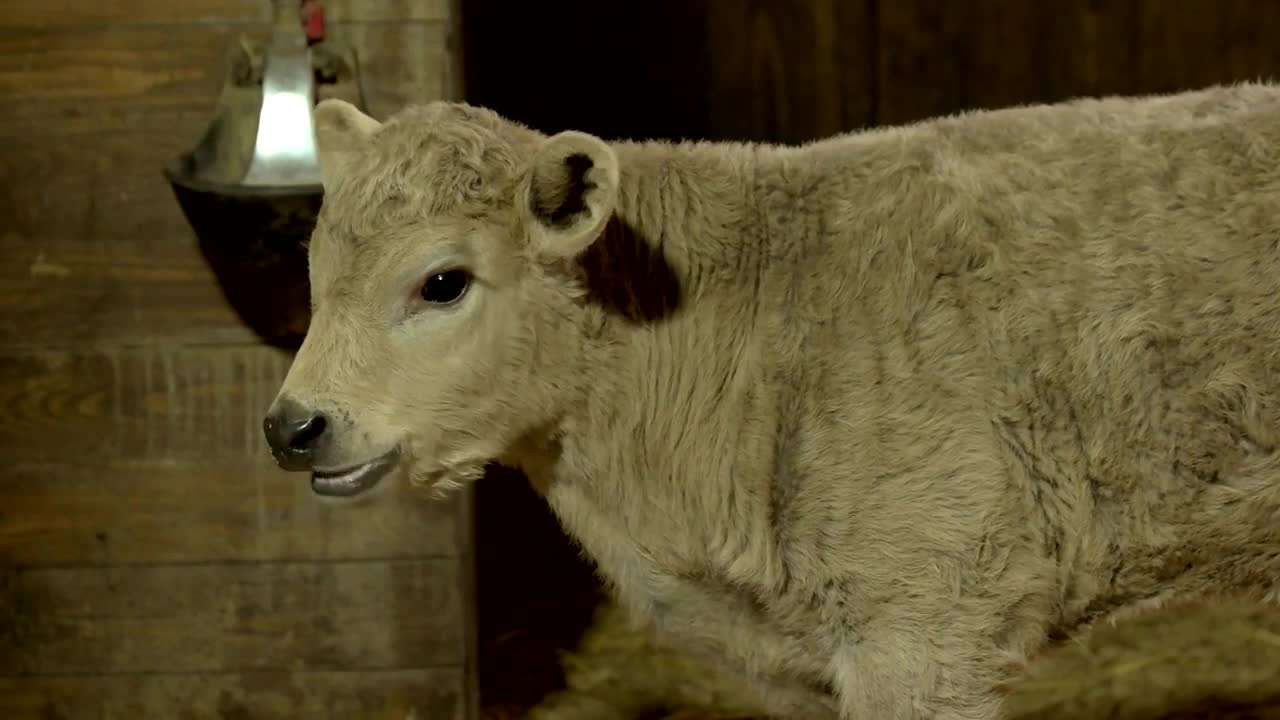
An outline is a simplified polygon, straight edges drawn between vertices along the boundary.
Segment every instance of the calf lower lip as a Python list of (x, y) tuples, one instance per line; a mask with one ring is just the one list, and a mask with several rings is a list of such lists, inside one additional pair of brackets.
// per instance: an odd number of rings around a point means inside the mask
[(393, 452), (377, 460), (357, 466), (336, 471), (316, 471), (312, 473), (311, 488), (315, 494), (328, 497), (353, 497), (374, 488), (395, 466), (396, 453)]

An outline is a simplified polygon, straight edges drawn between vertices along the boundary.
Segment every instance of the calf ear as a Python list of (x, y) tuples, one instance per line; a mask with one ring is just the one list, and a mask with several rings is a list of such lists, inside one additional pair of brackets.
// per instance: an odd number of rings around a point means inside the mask
[(612, 148), (598, 137), (575, 131), (565, 131), (551, 137), (537, 151), (522, 203), (530, 238), (536, 251), (556, 257), (571, 258), (583, 252), (603, 231), (615, 210), (619, 181), (618, 160)]
[(367, 115), (349, 102), (334, 97), (318, 102), (313, 112), (318, 162), (320, 167), (322, 184), (326, 187), (331, 187), (337, 178), (341, 176), (352, 158), (366, 147), (370, 137), (381, 125), (377, 120)]

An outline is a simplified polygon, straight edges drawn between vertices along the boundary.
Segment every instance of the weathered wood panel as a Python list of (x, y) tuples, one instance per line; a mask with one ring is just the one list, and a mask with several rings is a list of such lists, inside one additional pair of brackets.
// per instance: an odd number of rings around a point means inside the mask
[(457, 511), (453, 503), (428, 501), (402, 486), (390, 487), (355, 507), (322, 501), (311, 493), (305, 475), (281, 472), (268, 462), (139, 464), (119, 461), (7, 467), (0, 485), (0, 565), (11, 567), (301, 560), (394, 559), (457, 555)]
[(61, 351), (0, 355), (0, 447), (6, 447), (8, 462), (54, 462), (122, 458), (207, 463), (220, 459), (269, 459), (260, 422), (289, 366), (289, 354), (261, 346), (182, 346), (77, 352)]
[[(229, 22), (262, 23), (269, 21), (270, 5), (266, 0), (184, 0), (177, 2), (170, 0), (112, 0), (108, 2), (88, 2), (84, 0), (61, 3), (56, 12), (51, 12), (47, 0), (6, 0), (4, 16), (0, 16), (0, 28), (9, 27), (63, 28), (81, 26), (161, 24), (184, 23), (204, 25)], [(325, 0), (326, 17), (332, 21), (394, 22), (447, 20), (449, 16), (449, 0)]]
[[(1217, 83), (1267, 77), (1280, 81), (1280, 48), (1275, 41), (1280, 29), (1280, 4), (1250, 0), (1219, 0), (1211, 4), (1192, 0), (1134, 0), (1134, 24), (1132, 45), (1134, 49), (1133, 86), (1137, 92), (1159, 92), (1179, 90)], [(1108, 38), (1109, 44), (1122, 45), (1126, 37), (1117, 33)]]
[(390, 23), (331, 23), (331, 33), (356, 48), (361, 65), (362, 84), (369, 113), (375, 117), (384, 119), (405, 105), (449, 97), (450, 76), (454, 73), (452, 51), (449, 46), (449, 26), (443, 22), (419, 21)]
[(0, 28), (44, 28), (60, 30), (94, 27), (98, 28), (158, 24), (209, 24), (232, 21), (249, 21), (264, 22), (269, 19), (270, 3), (265, 0), (185, 0), (178, 2), (163, 0), (112, 0), (105, 2), (91, 2), (81, 1), (61, 3), (56, 11), (51, 10), (49, 3), (38, 0), (5, 0), (5, 14), (0, 19)]
[[(0, 495), (0, 717), (403, 717), (412, 705), (422, 717), (465, 718), (465, 661), (470, 620), (459, 546), (467, 520), (455, 507), (393, 492), (349, 506), (315, 499), (304, 477), (276, 470), (267, 453), (259, 424), (290, 359), (261, 346), (229, 308), (160, 172), (165, 162), (195, 144), (211, 114), (228, 48), (240, 33), (263, 38), (269, 4), (262, 0), (114, 0), (97, 4), (12, 1), (0, 17), (0, 92), (13, 101), (0, 130), (0, 445), (8, 462)], [(330, 34), (355, 43), (366, 70), (366, 90), (372, 111), (384, 116), (405, 102), (444, 96), (450, 89), (448, 0), (326, 0)]]
[(7, 218), (0, 230), (0, 347), (59, 347), (168, 341), (245, 342), (255, 339), (227, 305), (160, 171), (164, 163), (194, 144), (208, 119), (216, 89), (221, 54), (234, 35), (221, 28), (154, 27), (122, 28), (112, 32), (0, 32), (0, 89), (20, 101), (0, 129), (6, 151), (0, 155), (0, 216)]
[(1121, 91), (1125, 86), (1123, 68), (1132, 66), (1134, 3), (1010, 3), (999, 0), (978, 0), (967, 5), (910, 0), (882, 5), (879, 14), (877, 71), (879, 92), (877, 120), (883, 124), (905, 122), (972, 108), (1005, 106), (1017, 103), (1058, 100), (1075, 95)]
[(0, 678), (0, 716), (10, 720), (67, 720), (85, 718), (100, 720), (135, 720), (180, 718), (184, 720), (295, 720), (405, 720), (411, 710), (422, 720), (463, 720), (465, 704), (460, 695), (462, 670), (451, 668), (386, 671), (326, 672), (278, 672), (184, 675), (167, 674), (13, 678)]
[(56, 675), (76, 673), (180, 673), (310, 669), (379, 670), (462, 664), (464, 656), (457, 560), (451, 558), (392, 561), (94, 567), (8, 570), (0, 580), (0, 675)]
[[(61, 135), (70, 132), (139, 129), (138, 123), (148, 124), (151, 132), (162, 131), (167, 138), (181, 137), (180, 149), (195, 142), (208, 119), (220, 85), (225, 54), (241, 34), (261, 41), (266, 35), (263, 28), (242, 22), (204, 25), (146, 24), (114, 28), (108, 34), (91, 27), (59, 29), (0, 28), (0, 94), (22, 102), (0, 126), (0, 138), (23, 138), (33, 133)], [(454, 68), (447, 21), (427, 19), (388, 22), (332, 20), (327, 24), (330, 36), (354, 47), (360, 60), (362, 81), (371, 112), (383, 118), (407, 102), (445, 98)], [(184, 122), (176, 126), (157, 113), (183, 111)], [(159, 168), (150, 161), (152, 176)]]
[(1240, 0), (1206, 3), (1196, 0), (1128, 0), (1117, 2), (1014, 3), (1001, 0), (977, 0), (967, 3), (905, 0), (879, 4), (876, 119), (881, 125), (907, 122), (966, 109), (1000, 107), (1019, 103), (1050, 102), (1083, 95), (1132, 94), (1175, 91), (1219, 83), (1277, 75), (1280, 70), (1280, 47), (1266, 40), (1280, 30), (1280, 5)]
[[(9, 198), (0, 197), (0, 213), (7, 207), (26, 207), (8, 215), (13, 224), (0, 234), (0, 351), (113, 346), (132, 346), (171, 343), (240, 345), (258, 340), (233, 311), (180, 216), (175, 218), (168, 205), (159, 204), (169, 189), (151, 187), (122, 178), (118, 183), (91, 170), (72, 182), (48, 185), (80, 185), (64, 194), (43, 195), (24, 205), (21, 191), (11, 192)], [(9, 172), (0, 167), (0, 184), (22, 185), (22, 177), (40, 173)], [(152, 209), (130, 215), (128, 208), (135, 205)]]
[(162, 25), (118, 28), (109, 33), (94, 29), (54, 30), (0, 27), (0, 93), (14, 102), (66, 98), (103, 101), (127, 99), (134, 102), (163, 104), (181, 98), (215, 97), (217, 83), (210, 84), (214, 72), (221, 69), (220, 58), (237, 31), (233, 26), (186, 27)]
[(868, 0), (814, 0), (800, 3), (708, 3), (708, 50), (715, 101), (709, 104), (707, 121), (718, 139), (799, 142), (868, 125), (872, 118), (872, 78), (866, 70), (873, 55), (875, 25)]
[(326, 0), (326, 15), (329, 20), (339, 22), (353, 21), (364, 22), (381, 22), (399, 24), (419, 21), (448, 22), (452, 16), (451, 0)]

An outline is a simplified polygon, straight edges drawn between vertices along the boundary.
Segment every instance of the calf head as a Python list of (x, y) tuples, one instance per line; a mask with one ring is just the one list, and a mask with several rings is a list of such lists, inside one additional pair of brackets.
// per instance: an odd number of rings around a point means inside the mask
[(576, 131), (547, 136), (465, 104), (439, 102), (408, 109), (382, 124), (341, 100), (325, 100), (314, 111), (325, 198), (308, 250), (312, 316), (309, 330), (263, 423), (276, 462), (286, 469), (311, 472), (314, 492), (332, 496), (357, 496), (399, 468), (415, 485), (441, 491), (472, 479), (521, 440), (550, 426), (584, 388), (585, 353), (593, 327), (577, 258), (602, 233), (615, 208), (619, 163), (609, 144)]

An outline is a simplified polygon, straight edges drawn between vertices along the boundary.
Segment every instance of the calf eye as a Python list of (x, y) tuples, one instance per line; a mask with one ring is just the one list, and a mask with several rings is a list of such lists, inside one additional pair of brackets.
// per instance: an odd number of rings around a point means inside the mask
[(424, 301), (434, 304), (449, 304), (455, 302), (464, 294), (468, 287), (470, 278), (468, 273), (462, 270), (449, 270), (433, 274), (426, 279), (420, 291), (420, 295)]

